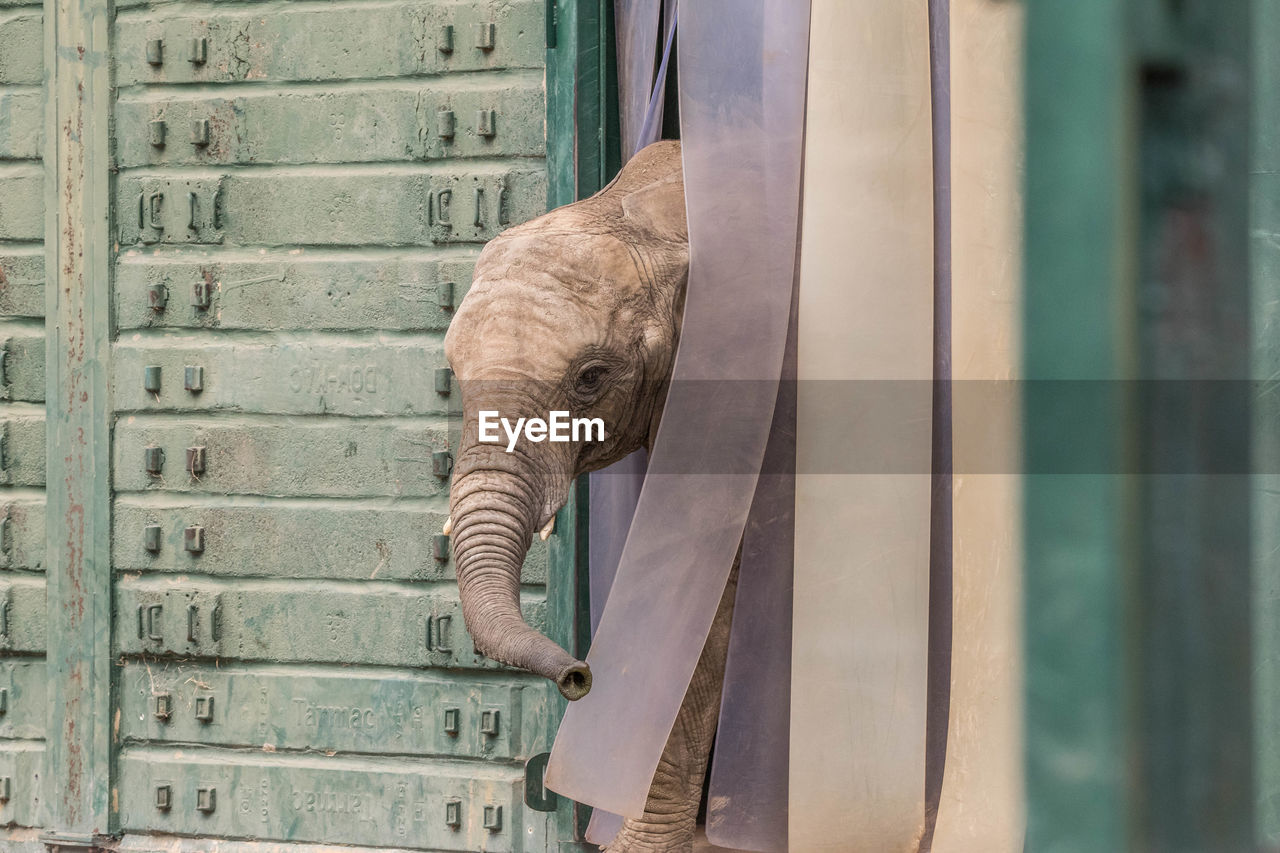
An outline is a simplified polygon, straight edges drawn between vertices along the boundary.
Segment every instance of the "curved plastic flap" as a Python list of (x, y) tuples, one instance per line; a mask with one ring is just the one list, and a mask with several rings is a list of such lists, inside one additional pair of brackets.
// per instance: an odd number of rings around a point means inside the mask
[(641, 815), (653, 775), (712, 622), (743, 533), (771, 423), (783, 355), (794, 266), (803, 109), (804, 74), (809, 23), (793, 0), (699, 0), (680, 9), (681, 116), (691, 260), (681, 343), (663, 419), (621, 563), (588, 658), (595, 678), (592, 693), (569, 707), (557, 737), (546, 778), (549, 787), (574, 799), (627, 816)]
[(789, 849), (798, 851), (913, 850), (923, 834), (931, 486), (933, 335), (933, 196), (927, 3), (896, 0), (813, 0), (799, 311), (796, 529), (789, 816)]

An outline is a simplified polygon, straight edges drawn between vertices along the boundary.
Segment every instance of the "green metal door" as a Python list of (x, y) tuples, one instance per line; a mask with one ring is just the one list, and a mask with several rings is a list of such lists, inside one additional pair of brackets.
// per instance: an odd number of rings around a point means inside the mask
[[(42, 7), (0, 0), (0, 309), (3, 538), (0, 559), (0, 825), (5, 849), (208, 849), (208, 838), (235, 840), (236, 851), (296, 842), (439, 850), (544, 851), (574, 843), (573, 806), (542, 798), (535, 756), (547, 751), (561, 709), (552, 686), (479, 657), (464, 630), (443, 523), (448, 510), (451, 420), (460, 403), (442, 354), (443, 335), (484, 240), (565, 200), (604, 148), (604, 133), (581, 159), (583, 121), (602, 127), (607, 4), (566, 0), (417, 0), (274, 4), (81, 0)], [(576, 583), (580, 538), (572, 504), (551, 543), (530, 553), (522, 592), (528, 620), (568, 645), (578, 642)]]
[(40, 786), (45, 755), (47, 676), (44, 655), (48, 640), (45, 598), (45, 376), (44, 197), (42, 164), (42, 12), (39, 6), (0, 3), (0, 350), (0, 538), (0, 712), (0, 816), (6, 821), (28, 826), (41, 825), (43, 798)]

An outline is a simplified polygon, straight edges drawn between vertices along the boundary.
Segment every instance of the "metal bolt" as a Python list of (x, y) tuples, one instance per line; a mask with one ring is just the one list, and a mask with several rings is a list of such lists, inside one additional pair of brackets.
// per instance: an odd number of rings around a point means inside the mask
[(456, 799), (446, 800), (445, 809), (445, 821), (446, 825), (455, 830), (460, 828), (462, 821), (461, 815), (462, 807), (461, 800)]
[(155, 695), (154, 710), (154, 716), (159, 720), (163, 722), (167, 722), (171, 719), (172, 713), (172, 698), (170, 694), (165, 693)]
[(162, 811), (167, 811), (171, 809), (172, 805), (172, 787), (166, 784), (157, 786), (155, 790), (155, 802), (156, 808)]
[(184, 388), (193, 393), (200, 393), (203, 389), (203, 366), (185, 366), (184, 379)]
[(494, 136), (496, 132), (496, 111), (491, 109), (483, 109), (478, 111), (476, 116), (477, 126), (477, 133), (483, 137), (490, 138)]
[(147, 40), (146, 47), (146, 60), (150, 65), (157, 66), (163, 64), (163, 40), (159, 38)]
[(438, 50), (443, 53), (451, 53), (454, 49), (454, 29), (452, 25), (445, 24), (440, 27), (438, 43), (437, 44)]
[(446, 367), (444, 368), (437, 368), (434, 375), (435, 381), (435, 389), (438, 394), (448, 396), (451, 392), (452, 370)]
[(8, 708), (8, 688), (0, 688), (0, 716), (6, 715)]
[(455, 116), (453, 111), (448, 109), (442, 109), (437, 112), (437, 134), (440, 138), (451, 139), (455, 134)]
[(166, 285), (162, 284), (156, 284), (149, 287), (148, 292), (148, 305), (151, 310), (157, 312), (163, 312), (167, 304), (168, 296), (168, 289)]
[(483, 827), (492, 832), (497, 832), (501, 830), (502, 826), (502, 806), (498, 805), (485, 805), (483, 812)]
[(7, 803), (11, 798), (11, 792), (12, 786), (11, 777), (6, 776), (4, 777), (0, 777), (0, 803)]
[(454, 307), (454, 282), (439, 282), (437, 285), (437, 304), (443, 310), (452, 311)]
[(143, 539), (144, 549), (150, 552), (155, 553), (161, 551), (162, 541), (162, 527), (158, 524), (149, 524), (144, 527), (143, 534)]
[(201, 280), (194, 283), (192, 287), (191, 305), (196, 308), (204, 311), (210, 307), (212, 286), (210, 282)]
[(161, 447), (154, 445), (149, 445), (144, 448), (144, 466), (147, 473), (156, 476), (162, 473), (165, 455)]
[(201, 475), (206, 471), (206, 447), (200, 446), (187, 448), (186, 453), (186, 470), (194, 477)]
[(216, 789), (211, 786), (197, 789), (197, 803), (196, 807), (198, 811), (207, 814), (214, 812), (216, 808)]
[(434, 475), (442, 479), (450, 476), (453, 465), (453, 457), (449, 451), (437, 451), (432, 453), (432, 470)]
[(494, 23), (490, 22), (488, 23), (482, 23), (477, 25), (477, 36), (476, 47), (482, 50), (487, 51), (493, 50), (495, 44), (496, 28)]
[(480, 730), (484, 735), (492, 737), (498, 735), (499, 731), (500, 712), (498, 708), (484, 709), (481, 714)]
[(447, 562), (449, 558), (450, 546), (450, 537), (443, 534), (434, 534), (432, 542), (432, 546), (433, 556), (436, 561), (443, 563)]
[(210, 695), (208, 696), (196, 696), (195, 717), (200, 722), (207, 723), (212, 721), (214, 712), (214, 697)]
[(193, 145), (198, 146), (204, 146), (208, 145), (210, 137), (210, 123), (208, 119), (196, 119), (191, 121), (191, 131), (190, 140)]
[(203, 37), (195, 37), (190, 40), (189, 47), (189, 62), (195, 65), (203, 65), (207, 60), (207, 38)]
[(202, 526), (194, 525), (186, 528), (184, 532), (184, 549), (188, 552), (195, 554), (203, 553), (205, 546), (205, 531)]
[(456, 708), (445, 708), (443, 715), (443, 731), (450, 736), (456, 736), (460, 729), (460, 709)]
[(150, 142), (152, 146), (161, 147), (165, 146), (166, 124), (163, 119), (156, 119), (149, 122), (150, 138)]
[(146, 392), (157, 393), (161, 390), (161, 366), (157, 365), (148, 365), (144, 367), (143, 385)]

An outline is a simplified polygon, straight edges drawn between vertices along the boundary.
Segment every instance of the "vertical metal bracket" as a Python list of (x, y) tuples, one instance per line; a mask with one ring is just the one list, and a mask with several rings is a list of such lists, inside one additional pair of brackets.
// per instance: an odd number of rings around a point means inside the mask
[(533, 756), (526, 761), (525, 770), (524, 800), (526, 805), (535, 811), (548, 812), (553, 812), (557, 810), (559, 802), (559, 795), (547, 788), (544, 783), (544, 777), (550, 753), (544, 752)]

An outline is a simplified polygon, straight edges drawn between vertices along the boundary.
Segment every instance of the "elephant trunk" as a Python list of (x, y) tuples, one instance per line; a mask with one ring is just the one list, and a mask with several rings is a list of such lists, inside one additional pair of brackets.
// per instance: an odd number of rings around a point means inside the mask
[(491, 659), (536, 673), (554, 681), (565, 698), (576, 701), (589, 693), (592, 677), (588, 666), (524, 622), (520, 607), (521, 569), (533, 535), (547, 510), (541, 497), (547, 489), (538, 487), (539, 478), (527, 458), (502, 452), (499, 448), (466, 444), (460, 452), (451, 491), (452, 545), (464, 619), (477, 651)]

